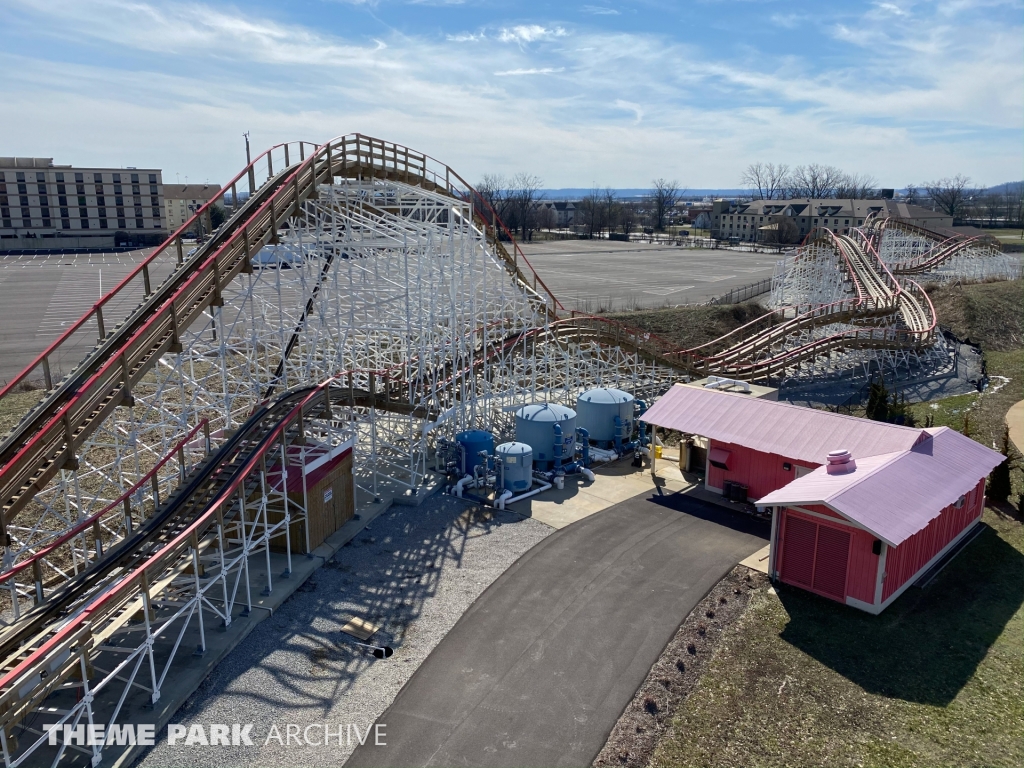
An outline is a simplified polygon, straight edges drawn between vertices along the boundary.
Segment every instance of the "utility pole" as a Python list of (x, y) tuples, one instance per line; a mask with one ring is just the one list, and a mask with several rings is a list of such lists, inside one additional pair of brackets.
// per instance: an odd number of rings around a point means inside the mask
[(251, 162), (250, 148), (249, 137), (249, 133), (248, 131), (243, 134), (245, 140), (246, 154), (246, 163), (248, 166)]

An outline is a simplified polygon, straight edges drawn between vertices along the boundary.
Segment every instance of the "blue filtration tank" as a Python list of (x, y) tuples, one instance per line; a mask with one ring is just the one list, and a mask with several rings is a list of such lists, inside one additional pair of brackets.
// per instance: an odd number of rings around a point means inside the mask
[(491, 433), (483, 430), (469, 430), (455, 435), (456, 442), (464, 449), (460, 458), (459, 470), (462, 475), (473, 474), (473, 467), (483, 463), (483, 459), (478, 455), (482, 451), (486, 451), (490, 456), (494, 450), (494, 441)]
[(569, 408), (555, 404), (542, 403), (521, 407), (515, 414), (516, 427), (515, 432), (517, 442), (525, 443), (533, 449), (533, 461), (539, 469), (549, 469), (554, 467), (555, 424), (561, 427), (563, 448), (562, 463), (568, 463), (572, 461), (575, 451), (576, 412)]
[(600, 447), (607, 448), (613, 445), (615, 434), (615, 417), (620, 416), (623, 430), (620, 436), (623, 443), (628, 442), (632, 434), (635, 400), (631, 394), (614, 388), (595, 388), (580, 395), (577, 400), (578, 425), (588, 431), (590, 440)]
[(517, 493), (528, 491), (532, 483), (532, 459), (533, 453), (530, 446), (521, 442), (511, 442), (497, 446), (495, 453), (501, 469), (501, 481), (503, 489)]

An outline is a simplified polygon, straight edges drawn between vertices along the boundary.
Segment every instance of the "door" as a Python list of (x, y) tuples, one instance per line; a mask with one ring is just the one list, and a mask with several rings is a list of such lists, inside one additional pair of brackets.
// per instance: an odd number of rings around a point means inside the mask
[(786, 511), (783, 528), (781, 580), (787, 583), (792, 584), (845, 603), (851, 533), (839, 527), (816, 522)]

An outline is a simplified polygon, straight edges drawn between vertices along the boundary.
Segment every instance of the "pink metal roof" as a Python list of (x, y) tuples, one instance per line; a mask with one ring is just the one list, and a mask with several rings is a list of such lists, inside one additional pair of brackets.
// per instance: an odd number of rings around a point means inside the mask
[(753, 398), (749, 395), (675, 385), (642, 416), (643, 422), (744, 446), (756, 450), (806, 462), (824, 464), (829, 451), (846, 449), (860, 462), (861, 457), (907, 450), (926, 435), (923, 430), (893, 425), (784, 403)]
[(931, 437), (908, 450), (856, 458), (856, 470), (845, 474), (831, 475), (822, 467), (757, 500), (758, 506), (825, 504), (848, 519), (859, 524), (890, 545), (896, 546), (923, 528), (945, 508), (967, 494), (1004, 459), (1002, 455), (946, 427), (924, 430)]

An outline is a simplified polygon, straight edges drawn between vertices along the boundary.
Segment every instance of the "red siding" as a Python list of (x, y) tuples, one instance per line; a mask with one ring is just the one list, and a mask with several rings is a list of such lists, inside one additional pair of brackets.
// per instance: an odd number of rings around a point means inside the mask
[(783, 510), (779, 533), (781, 539), (779, 572), (781, 580), (842, 602), (849, 596), (867, 603), (873, 603), (879, 556), (871, 552), (875, 537), (868, 532), (846, 525), (808, 516), (787, 508)]
[(875, 586), (878, 572), (879, 556), (874, 554), (872, 550), (875, 539), (874, 535), (864, 530), (854, 529), (853, 538), (851, 545), (849, 572), (847, 584), (847, 596), (870, 604), (874, 603)]
[[(760, 452), (738, 445), (711, 440), (710, 448), (721, 448), (730, 452), (729, 469), (724, 470), (708, 465), (707, 485), (722, 490), (725, 479), (748, 485), (748, 498), (756, 499), (786, 485), (796, 478), (795, 467), (799, 465), (814, 468), (821, 465), (795, 461), (779, 455)], [(783, 462), (789, 463), (793, 468), (787, 471), (783, 469)]]
[(967, 497), (962, 508), (957, 509), (952, 505), (946, 507), (924, 528), (896, 547), (887, 551), (882, 599), (885, 600), (916, 575), (932, 558), (969, 525), (981, 516), (984, 500), (984, 478)]

